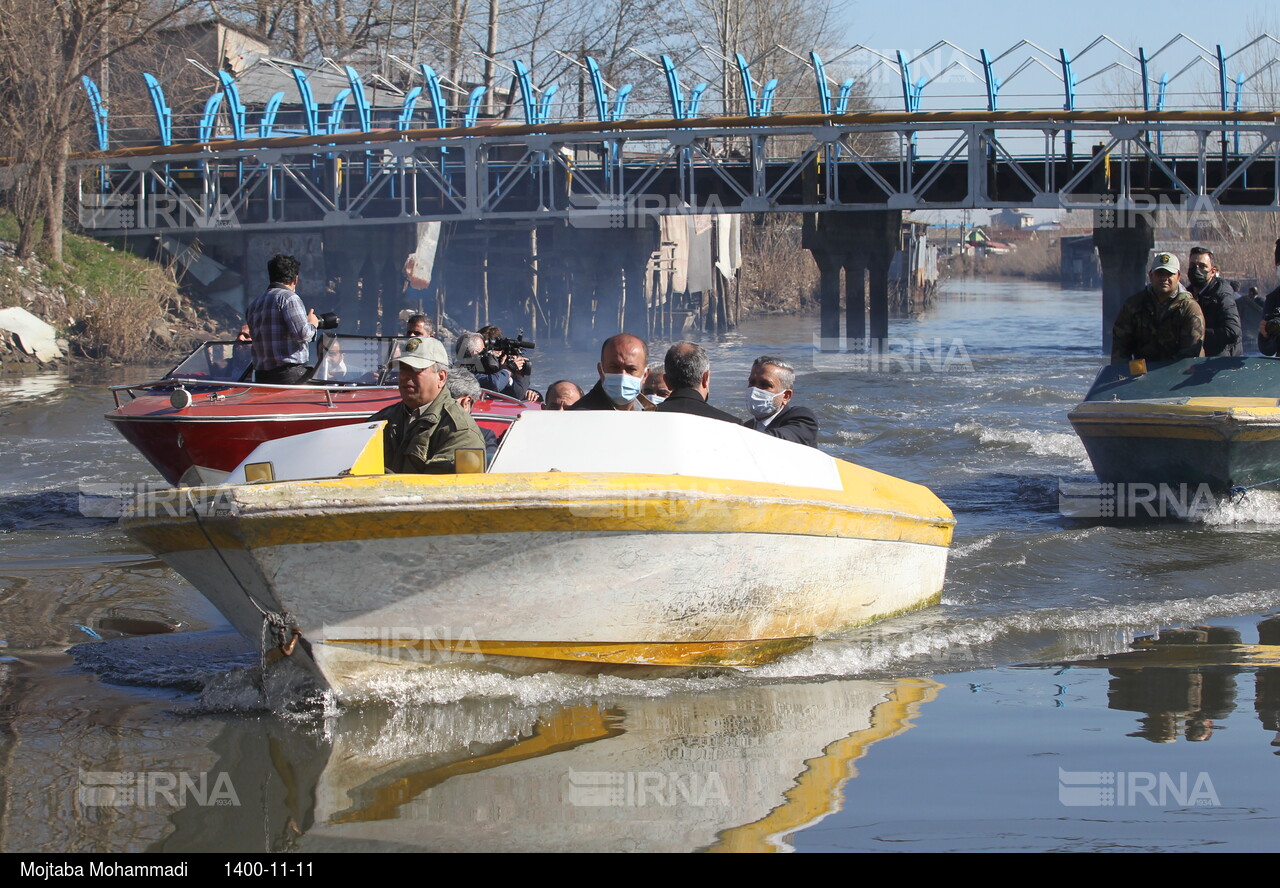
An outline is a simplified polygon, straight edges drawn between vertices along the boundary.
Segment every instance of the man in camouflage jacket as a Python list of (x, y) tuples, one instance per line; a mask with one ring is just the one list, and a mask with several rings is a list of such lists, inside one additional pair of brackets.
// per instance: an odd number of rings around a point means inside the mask
[(1193, 296), (1181, 286), (1179, 279), (1180, 264), (1177, 256), (1163, 252), (1155, 255), (1147, 287), (1127, 300), (1117, 316), (1112, 333), (1112, 363), (1121, 363), (1137, 358), (1153, 361), (1166, 361), (1202, 356), (1205, 331), (1205, 322), (1203, 312)]

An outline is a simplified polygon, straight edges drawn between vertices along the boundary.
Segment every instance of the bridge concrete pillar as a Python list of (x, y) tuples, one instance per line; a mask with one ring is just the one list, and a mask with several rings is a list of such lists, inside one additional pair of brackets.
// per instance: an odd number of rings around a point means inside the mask
[(820, 336), (823, 341), (838, 340), (840, 335), (840, 278), (842, 264), (838, 255), (827, 249), (810, 249), (819, 271)]
[(1105, 354), (1110, 355), (1112, 343), (1112, 327), (1124, 301), (1145, 286), (1148, 258), (1154, 245), (1154, 231), (1144, 214), (1127, 213), (1122, 227), (1115, 225), (1114, 214), (1095, 219), (1094, 244), (1098, 251), (1102, 275), (1102, 349)]
[[(806, 222), (802, 243), (813, 255), (820, 271), (820, 327), (822, 340), (839, 340), (840, 291), (839, 274), (843, 269), (845, 276), (846, 337), (857, 340), (867, 337), (867, 328), (863, 313), (865, 299), (870, 303), (870, 339), (882, 340), (888, 337), (889, 300), (888, 270), (898, 244), (902, 211), (878, 211), (832, 212), (817, 214)], [(864, 279), (869, 271), (869, 293)]]
[(867, 269), (865, 261), (855, 261), (845, 266), (845, 305), (846, 337), (850, 340), (864, 340), (867, 336), (866, 307), (867, 303)]

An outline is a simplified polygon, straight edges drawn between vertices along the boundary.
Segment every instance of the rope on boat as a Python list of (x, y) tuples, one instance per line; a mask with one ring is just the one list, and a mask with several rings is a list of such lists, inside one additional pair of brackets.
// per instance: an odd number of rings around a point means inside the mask
[(302, 633), (298, 627), (294, 618), (288, 612), (278, 613), (264, 608), (247, 589), (225, 558), (222, 552), (213, 542), (202, 522), (191, 488), (187, 488), (188, 501), (197, 525), (210, 547), (217, 555), (227, 572), (234, 580), (252, 606), (259, 612), (263, 620), (263, 639), (259, 646), (265, 656), (267, 645), (266, 638), (268, 630), (280, 652), (285, 656), (291, 656)]
[[(1255, 484), (1246, 486), (1235, 486), (1230, 489), (1228, 496), (1233, 505), (1244, 501), (1249, 490), (1280, 482), (1280, 478), (1277, 478)], [(1235, 499), (1238, 495), (1239, 499)]]

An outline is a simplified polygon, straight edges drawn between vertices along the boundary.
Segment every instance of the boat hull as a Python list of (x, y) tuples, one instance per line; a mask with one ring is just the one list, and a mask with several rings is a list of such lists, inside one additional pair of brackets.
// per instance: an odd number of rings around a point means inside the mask
[[(168, 483), (175, 485), (218, 484), (263, 442), (365, 421), (371, 415), (401, 400), (397, 387), (372, 387), (331, 390), (316, 386), (262, 387), (238, 386), (198, 394), (192, 406), (177, 410), (169, 402), (169, 392), (143, 395), (105, 415), (110, 422), (151, 463)], [(485, 398), (477, 403), (472, 413), (478, 424), (500, 437), (524, 406)]]
[(1234, 357), (1193, 359), (1132, 367), (1122, 363), (1102, 368), (1084, 401), (1068, 417), (1088, 453), (1100, 482), (1175, 486), (1206, 487), (1218, 494), (1280, 478), (1280, 360)]
[[(774, 485), (702, 478), (555, 473), (434, 477), (395, 476), (193, 490), (190, 498), (144, 500), (122, 521), (127, 531), (191, 581), (249, 638), (261, 638), (265, 613), (290, 615), (302, 640), (292, 655), (305, 658), (339, 695), (358, 695), (391, 673), (460, 659), (642, 666), (748, 666), (768, 662), (818, 637), (933, 603), (940, 597), (953, 518), (930, 492), (911, 484), (930, 508), (918, 513), (860, 504), (855, 496), (819, 490), (779, 491)], [(844, 464), (852, 479), (866, 487), (866, 471)]]
[(1216, 493), (1280, 478), (1280, 408), (1270, 405), (1203, 403), (1230, 399), (1190, 399), (1187, 403), (1107, 402), (1082, 404), (1068, 416), (1090, 458), (1100, 482), (1207, 486)]

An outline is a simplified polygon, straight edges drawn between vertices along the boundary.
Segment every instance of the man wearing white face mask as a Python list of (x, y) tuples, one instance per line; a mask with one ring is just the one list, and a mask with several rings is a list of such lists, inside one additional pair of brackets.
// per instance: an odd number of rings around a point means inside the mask
[(643, 340), (631, 334), (621, 333), (604, 340), (598, 365), (599, 381), (590, 391), (568, 409), (573, 410), (654, 410), (654, 405), (641, 393), (648, 374), (648, 357), (647, 346)]
[(792, 404), (795, 370), (780, 358), (762, 356), (754, 362), (750, 373), (745, 405), (753, 416), (742, 424), (781, 439), (816, 447), (818, 427), (816, 416), (809, 409)]

